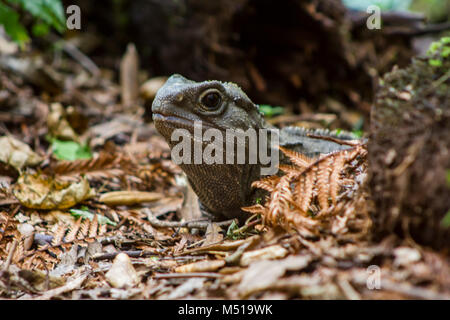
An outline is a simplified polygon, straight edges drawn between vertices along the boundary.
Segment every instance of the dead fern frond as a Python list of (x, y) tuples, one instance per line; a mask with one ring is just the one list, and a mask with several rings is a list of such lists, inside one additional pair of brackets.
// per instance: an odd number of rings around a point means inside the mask
[(340, 177), (346, 161), (344, 157), (335, 157), (333, 160), (334, 162), (331, 168), (331, 171), (329, 181), (330, 185), (329, 186), (331, 200), (334, 206), (335, 204), (336, 206), (336, 202), (339, 190), (341, 185), (341, 181)]
[(292, 194), (290, 188), (290, 181), (292, 177), (291, 175), (286, 175), (281, 178), (274, 191), (271, 195), (271, 199), (269, 207), (269, 212), (267, 216), (267, 221), (274, 225), (277, 225), (280, 213), (289, 209), (289, 204), (293, 202), (292, 198)]
[(298, 174), (299, 168), (298, 166), (292, 165), (280, 164), (279, 166), (279, 170), (280, 170), (286, 173), (286, 174), (290, 174), (294, 175)]
[(90, 220), (88, 219), (84, 219), (84, 220), (81, 224), (80, 229), (77, 236), (77, 239), (83, 239), (87, 237), (89, 232), (90, 224)]
[(82, 219), (82, 217), (79, 217), (73, 225), (72, 223), (70, 227), (69, 228), (69, 232), (66, 237), (66, 242), (71, 242), (75, 240), (78, 232), (79, 231)]
[[(251, 185), (271, 192), (264, 206), (258, 205), (244, 208), (248, 212), (261, 214), (264, 222), (273, 226), (279, 226), (289, 229), (293, 227), (303, 236), (317, 236), (319, 231), (323, 232), (343, 234), (356, 230), (366, 230), (368, 215), (354, 215), (356, 203), (348, 196), (358, 194), (356, 188), (360, 187), (357, 182), (356, 177), (360, 175), (366, 176), (367, 147), (363, 144), (352, 144), (351, 148), (323, 155), (319, 158), (311, 159), (293, 151), (280, 148), (295, 165), (281, 165), (280, 169), (287, 173), (283, 176), (268, 177), (255, 182)], [(364, 227), (352, 228), (348, 227), (353, 224)], [(361, 202), (359, 198), (358, 208), (362, 208)], [(354, 223), (354, 221), (362, 218), (362, 222)]]
[(260, 180), (253, 182), (251, 186), (255, 188), (259, 188), (265, 190), (269, 192), (273, 192), (275, 189), (280, 180), (280, 177), (275, 175), (273, 176), (271, 176), (265, 177)]
[(317, 167), (313, 167), (310, 171), (300, 175), (299, 180), (296, 184), (294, 188), (294, 197), (297, 204), (298, 204), (302, 214), (306, 215), (313, 197), (314, 185), (315, 185), (316, 177)]
[(99, 155), (91, 159), (82, 159), (71, 161), (63, 161), (51, 162), (50, 166), (43, 171), (48, 173), (67, 176), (83, 174), (89, 179), (110, 179), (123, 176), (128, 173), (137, 173), (137, 166), (128, 155), (117, 152), (111, 153), (101, 152)]
[(91, 223), (89, 228), (89, 232), (88, 237), (92, 238), (97, 236), (98, 222), (98, 216), (99, 215), (95, 214), (93, 219)]
[(312, 163), (314, 159), (308, 157), (303, 154), (300, 153), (280, 146), (279, 148), (289, 159), (293, 164), (297, 166), (301, 169), (305, 169), (306, 168)]
[(317, 185), (317, 192), (318, 190), (317, 196), (319, 204), (322, 210), (325, 211), (330, 207), (328, 202), (330, 191), (329, 193), (330, 179), (330, 174), (332, 169), (333, 159), (330, 157), (328, 157), (322, 161), (318, 162), (317, 179), (316, 177)]
[(252, 214), (263, 214), (265, 213), (267, 209), (263, 206), (260, 204), (256, 204), (256, 205), (245, 207), (240, 208), (244, 211), (248, 212)]
[(67, 230), (67, 226), (64, 224), (61, 223), (57, 225), (55, 230), (53, 233), (52, 245), (55, 246), (57, 246), (63, 242), (63, 239), (65, 234)]

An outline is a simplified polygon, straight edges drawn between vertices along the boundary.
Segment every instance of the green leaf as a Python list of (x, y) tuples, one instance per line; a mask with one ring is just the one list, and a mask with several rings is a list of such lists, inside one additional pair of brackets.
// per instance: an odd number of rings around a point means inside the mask
[(50, 29), (48, 24), (44, 23), (37, 23), (33, 25), (32, 30), (33, 35), (37, 37), (42, 37), (48, 34)]
[(447, 58), (450, 57), (450, 47), (447, 46), (443, 48), (442, 51), (441, 55), (443, 58)]
[(371, 5), (375, 5), (379, 7), (383, 11), (407, 11), (409, 8), (412, 1), (410, 0), (343, 0), (343, 4), (347, 7), (356, 10), (365, 11)]
[(441, 60), (437, 59), (431, 59), (428, 61), (430, 66), (437, 67), (441, 67), (443, 64)]
[(259, 111), (265, 116), (269, 118), (279, 115), (284, 113), (284, 108), (279, 106), (271, 107), (273, 106), (262, 104), (264, 105), (259, 105)]
[(449, 228), (450, 226), (450, 210), (449, 210), (441, 221), (441, 225), (445, 228)]
[(29, 41), (29, 37), (27, 32), (23, 25), (19, 21), (19, 14), (9, 7), (1, 3), (0, 4), (0, 25), (3, 25), (6, 32), (11, 38), (15, 42), (22, 46)]
[(233, 221), (229, 227), (227, 231), (227, 237), (232, 239), (234, 240), (239, 238), (239, 235), (236, 234), (232, 231), (239, 229), (239, 225), (237, 224), (235, 220), (233, 220)]
[(430, 55), (431, 55), (437, 52), (442, 45), (439, 41), (435, 41), (437, 42), (432, 42), (430, 45), (428, 51), (427, 49), (427, 54)]
[[(73, 216), (77, 218), (82, 217), (82, 219), (88, 219), (92, 221), (94, 217), (94, 213), (89, 212), (91, 211), (85, 210), (88, 208), (84, 207), (82, 208), (84, 209), (70, 209), (69, 211), (72, 215)], [(99, 224), (108, 224), (114, 226), (118, 225), (117, 224), (106, 217), (102, 215), (98, 214), (97, 213), (97, 217)]]
[(44, 21), (49, 25), (55, 28), (57, 31), (62, 32), (65, 30), (65, 16), (63, 6), (61, 0), (6, 0), (11, 3), (18, 4), (25, 10), (27, 11), (35, 17)]
[(361, 138), (362, 137), (364, 133), (363, 130), (353, 130), (352, 133), (353, 134), (358, 138)]
[(79, 159), (89, 159), (93, 157), (88, 146), (82, 146), (78, 143), (73, 141), (63, 141), (56, 139), (52, 139), (52, 151), (54, 155), (57, 159), (64, 160), (69, 160), (71, 161)]

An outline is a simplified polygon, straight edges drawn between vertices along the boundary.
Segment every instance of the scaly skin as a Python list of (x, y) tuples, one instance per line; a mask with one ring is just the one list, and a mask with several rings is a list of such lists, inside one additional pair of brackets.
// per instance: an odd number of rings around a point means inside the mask
[[(194, 121), (202, 121), (203, 130), (211, 128), (220, 130), (224, 137), (226, 129), (241, 129), (245, 131), (251, 128), (257, 130), (274, 128), (264, 120), (258, 108), (236, 84), (216, 81), (195, 82), (178, 75), (172, 75), (157, 93), (152, 106), (153, 118), (156, 127), (172, 149), (178, 142), (171, 141), (172, 132), (176, 129), (183, 128), (193, 133)], [(185, 172), (192, 187), (198, 196), (203, 214), (215, 220), (221, 220), (227, 218), (245, 218), (246, 214), (239, 208), (253, 204), (256, 196), (261, 196), (251, 188), (251, 183), (261, 177), (261, 164), (238, 164), (180, 164), (181, 169)], [(336, 135), (326, 130), (309, 130), (297, 127), (287, 127), (279, 131), (279, 137), (280, 145), (302, 153), (310, 157), (342, 149), (349, 148), (333, 142), (307, 137), (308, 133), (330, 136), (348, 140), (356, 138), (351, 133)], [(280, 163), (288, 163), (287, 159), (280, 153)]]

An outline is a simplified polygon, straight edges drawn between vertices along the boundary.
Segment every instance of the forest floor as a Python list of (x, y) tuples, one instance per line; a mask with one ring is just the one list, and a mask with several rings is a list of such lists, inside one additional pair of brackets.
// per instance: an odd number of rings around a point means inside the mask
[[(98, 70), (86, 56), (76, 59), (65, 57), (22, 56), (18, 54), (0, 58), (0, 132), (0, 298), (13, 299), (271, 299), (450, 299), (450, 264), (448, 256), (430, 248), (419, 245), (410, 238), (402, 239), (392, 235), (376, 242), (372, 240), (371, 229), (372, 222), (367, 210), (371, 205), (364, 188), (364, 181), (360, 182), (360, 203), (353, 203), (351, 209), (319, 221), (308, 216), (305, 223), (320, 223), (320, 232), (299, 231), (272, 227), (255, 215), (243, 225), (180, 221), (184, 211), (194, 210), (193, 195), (182, 172), (170, 159), (170, 150), (151, 122), (145, 122), (145, 99), (141, 97), (124, 105), (119, 97), (127, 90), (136, 97), (136, 88), (124, 88), (112, 70)], [(361, 171), (354, 179), (365, 179), (366, 173)], [(316, 119), (327, 119), (326, 113), (315, 115)], [(317, 122), (301, 119), (314, 127)], [(162, 79), (154, 79), (155, 86)]]

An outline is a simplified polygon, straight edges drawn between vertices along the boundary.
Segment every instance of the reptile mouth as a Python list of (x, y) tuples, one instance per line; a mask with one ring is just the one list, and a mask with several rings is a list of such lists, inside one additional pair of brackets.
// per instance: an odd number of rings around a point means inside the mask
[(193, 130), (194, 126), (194, 122), (201, 122), (202, 127), (208, 129), (213, 127), (208, 124), (200, 119), (196, 120), (189, 119), (182, 117), (178, 115), (172, 115), (174, 114), (168, 115), (157, 112), (154, 112), (152, 118), (155, 123), (159, 122), (160, 123), (164, 125), (162, 126), (167, 126), (175, 129), (178, 128), (184, 128), (188, 129)]
[(156, 122), (162, 122), (166, 124), (168, 124), (175, 127), (184, 127), (188, 126), (189, 127), (193, 127), (193, 121), (179, 116), (171, 115), (167, 115), (160, 113), (153, 113), (152, 119)]

